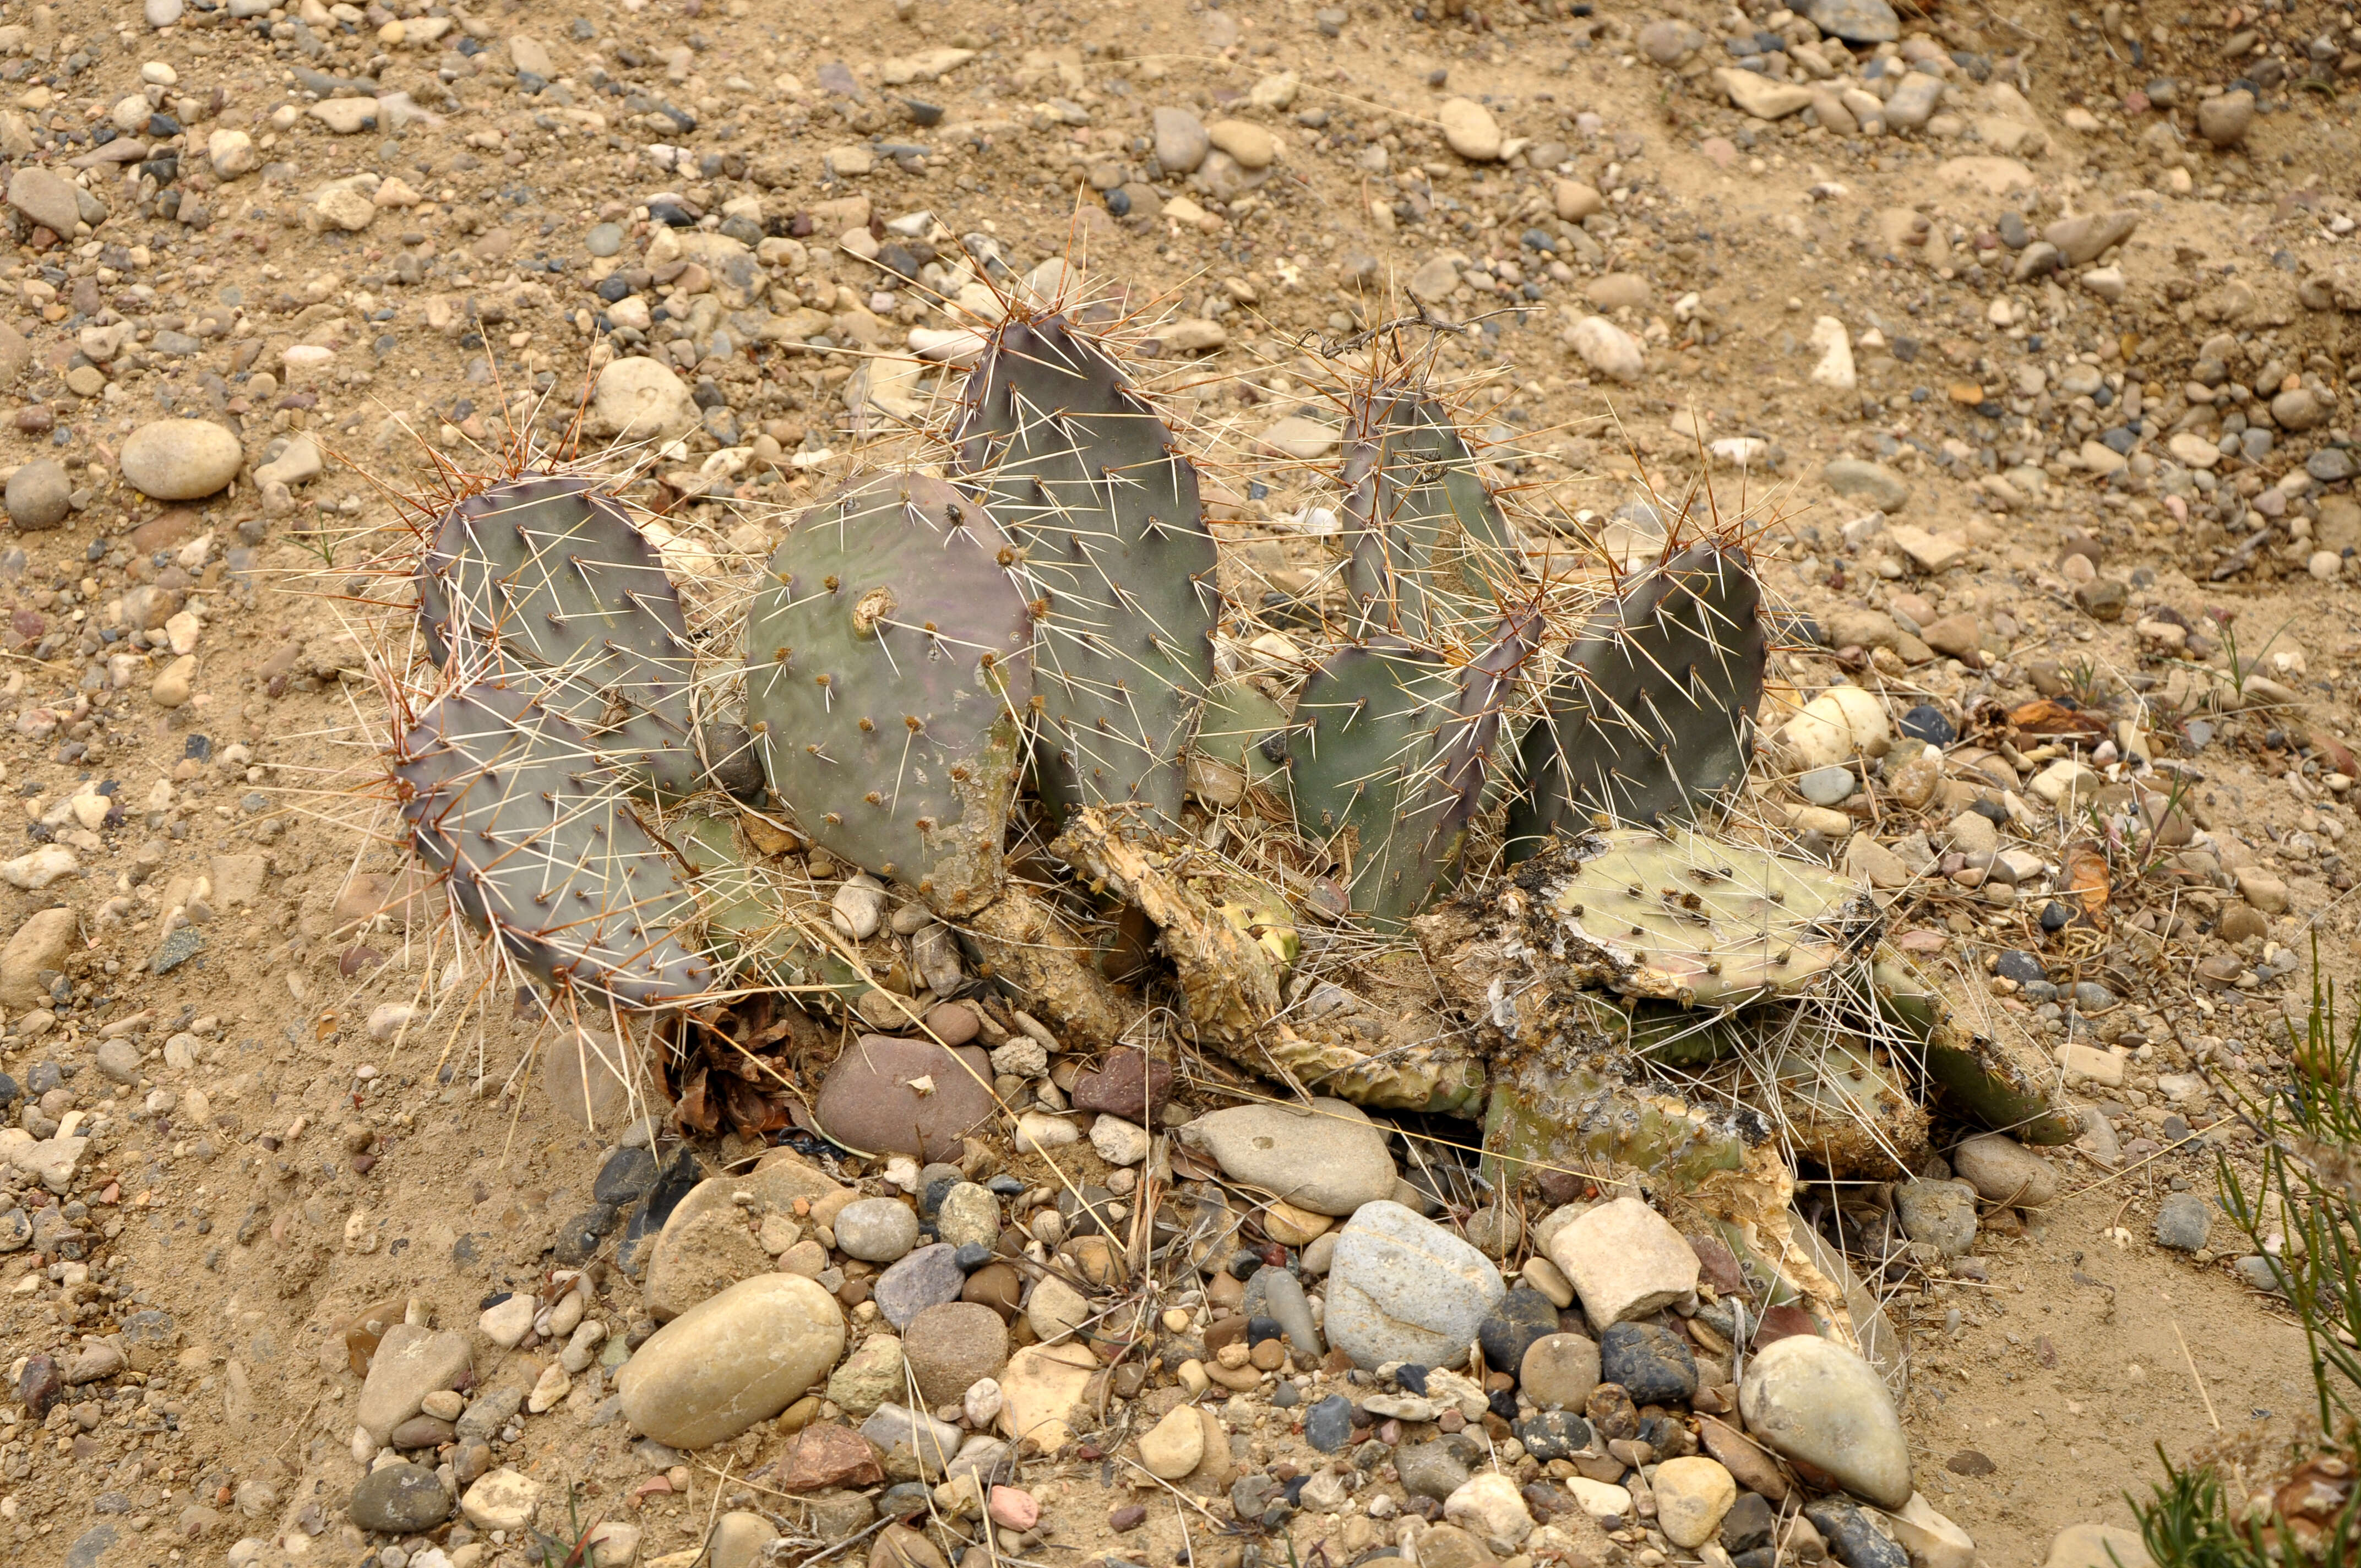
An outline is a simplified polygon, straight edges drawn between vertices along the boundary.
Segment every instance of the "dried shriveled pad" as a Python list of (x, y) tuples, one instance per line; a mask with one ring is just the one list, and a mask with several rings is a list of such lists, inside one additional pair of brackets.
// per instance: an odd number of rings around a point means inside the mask
[(582, 477), (558, 477), (513, 480), (463, 500), (445, 515), (416, 573), (420, 620), (431, 655), (466, 681), (498, 680), (539, 690), (546, 706), (576, 725), (629, 784), (675, 796), (696, 789), (702, 774), (692, 746), (692, 663), (680, 600), (659, 554), (616, 504)]
[(916, 889), (939, 913), (965, 916), (990, 900), (1002, 885), (1002, 839), (1023, 760), (1023, 724), (1034, 691), (1027, 604), (1010, 575), (1016, 551), (982, 506), (938, 478), (895, 473), (857, 485), (802, 516), (774, 556), (747, 619), (747, 714), (771, 786), (813, 839), (847, 861)]
[(456, 903), (473, 920), (489, 924), (517, 959), (553, 985), (568, 982), (605, 992), (624, 1005), (645, 1006), (696, 997), (710, 985), (713, 966), (681, 945), (675, 928), (695, 917), (696, 907), (671, 852), (645, 829), (602, 771), (590, 739), (530, 692), (487, 682), (445, 695), (424, 712), (398, 746), (395, 767), (417, 856), (451, 877)]

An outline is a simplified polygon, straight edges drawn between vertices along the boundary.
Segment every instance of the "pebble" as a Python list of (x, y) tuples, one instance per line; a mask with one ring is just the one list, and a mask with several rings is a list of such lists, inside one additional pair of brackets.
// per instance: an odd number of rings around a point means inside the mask
[(1168, 172), (1183, 175), (1195, 172), (1203, 162), (1212, 146), (1206, 126), (1193, 113), (1178, 107), (1159, 106), (1150, 115), (1154, 154), (1159, 165)]
[(1208, 1154), (1234, 1181), (1268, 1192), (1314, 1212), (1337, 1216), (1354, 1215), (1363, 1205), (1391, 1195), (1397, 1177), (1384, 1135), (1357, 1106), (1332, 1099), (1314, 1098), (1308, 1112), (1277, 1104), (1235, 1105), (1195, 1119), (1178, 1130), (1183, 1145)]
[(1810, 769), (1796, 781), (1797, 791), (1812, 805), (1824, 807), (1834, 807), (1850, 798), (1857, 787), (1857, 780), (1850, 768), (1830, 765)]
[(855, 1259), (876, 1264), (890, 1264), (906, 1255), (917, 1244), (920, 1228), (917, 1215), (907, 1204), (892, 1199), (870, 1198), (849, 1203), (837, 1213), (833, 1227), (839, 1249)]
[(143, 18), (151, 28), (160, 29), (172, 26), (181, 18), (184, 0), (143, 0)]
[(1340, 1453), (1351, 1440), (1353, 1434), (1351, 1401), (1341, 1395), (1331, 1395), (1315, 1402), (1305, 1413), (1303, 1431), (1306, 1441), (1317, 1453)]
[(1897, 513), (1905, 507), (1912, 491), (1901, 476), (1879, 463), (1855, 458), (1835, 458), (1824, 466), (1822, 477), (1831, 490), (1843, 499), (1862, 502), (1889, 514)]
[(18, 466), (5, 485), (5, 502), (9, 518), (17, 529), (29, 532), (54, 529), (65, 520), (71, 510), (71, 483), (61, 465), (50, 458), (36, 458)]
[(1117, 1116), (1102, 1113), (1095, 1118), (1088, 1135), (1092, 1146), (1107, 1165), (1119, 1168), (1137, 1166), (1146, 1160), (1150, 1151), (1150, 1137), (1144, 1129)]
[(1194, 1407), (1183, 1406), (1168, 1412), (1158, 1424), (1139, 1439), (1140, 1463), (1153, 1475), (1167, 1480), (1179, 1480), (1196, 1469), (1205, 1451), (1205, 1432), (1202, 1421)]
[(1677, 1546), (1693, 1550), (1718, 1537), (1724, 1519), (1738, 1499), (1735, 1479), (1719, 1462), (1702, 1455), (1670, 1459), (1658, 1465), (1649, 1478), (1656, 1503), (1658, 1528)]
[(957, 1247), (944, 1242), (917, 1248), (889, 1266), (875, 1281), (873, 1297), (883, 1315), (897, 1328), (905, 1328), (927, 1309), (960, 1299), (969, 1277), (957, 1263)]
[(864, 872), (855, 874), (839, 884), (830, 900), (831, 921), (839, 931), (854, 941), (864, 941), (876, 934), (883, 925), (887, 896), (884, 885)]
[(2237, 89), (2205, 99), (2198, 106), (2198, 126), (2201, 134), (2209, 144), (2218, 149), (2238, 147), (2245, 141), (2255, 117), (2256, 101), (2254, 94), (2244, 89)]
[(142, 424), (125, 440), (117, 459), (123, 478), (142, 494), (159, 500), (190, 500), (214, 495), (236, 477), (245, 458), (238, 438), (222, 425), (203, 420), (167, 418)]
[(961, 1402), (974, 1387), (994, 1383), (1006, 1362), (1010, 1348), (1007, 1326), (993, 1308), (966, 1300), (936, 1304), (915, 1316), (904, 1331), (903, 1353), (922, 1398), (931, 1409)]
[(1109, 1052), (1096, 1069), (1078, 1075), (1070, 1098), (1077, 1109), (1114, 1114), (1147, 1125), (1168, 1101), (1174, 1070), (1170, 1063), (1146, 1055), (1136, 1048), (1125, 1047)]
[(1649, 1314), (1690, 1294), (1696, 1288), (1699, 1267), (1695, 1252), (1676, 1230), (1640, 1199), (1625, 1196), (1590, 1209), (1555, 1231), (1545, 1244), (1545, 1251), (1574, 1287), (1594, 1328), (1603, 1331), (1608, 1325)]
[(1244, 170), (1251, 171), (1268, 168), (1277, 156), (1277, 143), (1268, 130), (1252, 122), (1234, 119), (1224, 119), (1213, 122), (1206, 127), (1206, 135), (1213, 148), (1228, 155)]
[(1908, 1443), (1889, 1392), (1874, 1370), (1858, 1354), (1812, 1334), (1796, 1334), (1761, 1347), (1748, 1362), (1740, 1387), (1740, 1403), (1749, 1433), (1787, 1457), (1817, 1466), (1851, 1492), (1883, 1507), (1899, 1508), (1912, 1494)]
[(1469, 1244), (1398, 1203), (1382, 1200), (1359, 1206), (1339, 1237), (1328, 1277), (1325, 1332), (1331, 1343), (1365, 1369), (1393, 1360), (1451, 1367), (1463, 1364), (1484, 1320), (1507, 1293), (1497, 1268)]
[(1498, 1541), (1513, 1550), (1532, 1533), (1534, 1524), (1514, 1478), (1493, 1470), (1472, 1477), (1444, 1498), (1444, 1518), (1488, 1543)]
[(1300, 1279), (1283, 1266), (1266, 1265), (1250, 1277), (1239, 1304), (1239, 1311), (1247, 1318), (1268, 1317), (1299, 1352), (1299, 1360), (1312, 1361), (1323, 1355), (1326, 1350)]
[(1436, 113), (1447, 144), (1461, 159), (1482, 163), (1496, 160), (1500, 157), (1504, 136), (1495, 117), (1483, 104), (1463, 96), (1446, 99)]
[(1899, 16), (1887, 0), (1810, 0), (1804, 13), (1822, 33), (1851, 44), (1867, 46), (1897, 41), (1900, 38)]
[(1557, 1305), (1543, 1293), (1521, 1281), (1510, 1288), (1478, 1327), (1477, 1337), (1488, 1367), (1503, 1370), (1521, 1367), (1532, 1345), (1558, 1332)]
[(459, 1503), (467, 1522), (479, 1530), (519, 1531), (531, 1522), (540, 1497), (541, 1483), (515, 1470), (504, 1467), (488, 1472), (469, 1486)]
[[(930, 1041), (863, 1034), (830, 1065), (814, 1105), (814, 1114), (831, 1137), (851, 1147), (937, 1160), (957, 1157), (968, 1130), (985, 1122), (994, 1113), (989, 1057), (975, 1047), (949, 1048)], [(925, 1092), (910, 1085), (926, 1080)]]
[(1894, 1192), (1894, 1212), (1910, 1240), (1934, 1246), (1946, 1257), (1958, 1257), (1971, 1252), (1977, 1230), (1976, 1189), (1964, 1181), (1913, 1180), (1896, 1184)]
[(366, 1531), (406, 1536), (423, 1533), (441, 1524), (453, 1511), (453, 1498), (433, 1469), (407, 1462), (385, 1464), (371, 1471), (355, 1486), (348, 1508), (354, 1523)]
[(1001, 1214), (998, 1198), (988, 1189), (972, 1182), (959, 1182), (946, 1190), (937, 1209), (935, 1226), (939, 1239), (956, 1247), (972, 1244), (989, 1247), (996, 1243), (1001, 1228)]
[[(2059, 1193), (2059, 1176), (2051, 1163), (2002, 1134), (1987, 1133), (1972, 1135), (1953, 1147), (1949, 1157), (1955, 1174), (1971, 1185), (1984, 1201), (2023, 1208), (2039, 1208), (2052, 1201)], [(2046, 972), (2031, 955), (2003, 954), (1998, 970), (2021, 983), (2046, 978)], [(2027, 966), (2011, 964), (2012, 955), (2031, 960)]]
[(422, 1412), (428, 1396), (448, 1388), (468, 1371), (471, 1359), (469, 1343), (463, 1334), (401, 1322), (390, 1325), (380, 1338), (355, 1408), (354, 1421), (380, 1443), (401, 1422)]
[(657, 1330), (620, 1368), (616, 1379), (624, 1414), (636, 1431), (677, 1448), (696, 1449), (728, 1439), (784, 1409), (826, 1374), (842, 1351), (846, 1327), (838, 1302), (814, 1281), (776, 1272), (744, 1280), (697, 1304)]
[(1567, 1477), (1565, 1484), (1579, 1508), (1594, 1519), (1620, 1521), (1632, 1519), (1634, 1507), (1632, 1495), (1626, 1487), (1579, 1475)]
[(906, 1385), (906, 1363), (903, 1341), (888, 1333), (872, 1333), (829, 1374), (825, 1387), (827, 1398), (852, 1416), (866, 1417), (884, 1403), (902, 1398)]
[(2169, 1193), (2159, 1206), (2155, 1223), (2155, 1234), (2158, 1245), (2178, 1251), (2195, 1252), (2206, 1247), (2216, 1210), (2213, 1202), (2196, 1192)]
[(19, 165), (10, 178), (6, 198), (8, 204), (35, 224), (49, 228), (62, 238), (73, 238), (80, 220), (76, 187), (49, 170), (34, 165)]
[(1561, 1332), (1534, 1341), (1519, 1365), (1519, 1390), (1539, 1409), (1583, 1409), (1601, 1378), (1602, 1357), (1598, 1344), (1582, 1334)]
[(1399, 1449), (1394, 1459), (1401, 1486), (1412, 1496), (1432, 1497), (1440, 1501), (1449, 1497), (1472, 1477), (1461, 1447), (1466, 1440), (1444, 1437)]
[(2081, 1522), (2063, 1529), (2053, 1538), (2042, 1568), (2155, 1568), (2139, 1531), (2119, 1526)]
[(700, 426), (703, 416), (688, 388), (672, 369), (650, 358), (635, 356), (613, 359), (599, 373), (593, 391), (590, 422), (599, 433), (633, 441), (671, 440)]
[(1608, 1326), (1598, 1341), (1600, 1379), (1623, 1387), (1636, 1404), (1687, 1403), (1697, 1391), (1697, 1365), (1685, 1342), (1659, 1324), (1625, 1321)]
[(1638, 382), (1645, 367), (1639, 340), (1603, 316), (1590, 315), (1581, 318), (1568, 330), (1567, 342), (1593, 370), (1624, 386)]

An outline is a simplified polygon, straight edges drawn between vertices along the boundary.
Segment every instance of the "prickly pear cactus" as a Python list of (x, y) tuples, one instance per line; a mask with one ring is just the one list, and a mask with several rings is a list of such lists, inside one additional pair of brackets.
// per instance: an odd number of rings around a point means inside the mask
[(582, 986), (635, 1008), (695, 998), (710, 986), (713, 968), (682, 944), (675, 928), (695, 918), (696, 905), (671, 855), (641, 824), (602, 769), (591, 738), (524, 687), (483, 683), (445, 695), (423, 712), (397, 745), (394, 764), (414, 850), (426, 864), (449, 874), (459, 908), (478, 923), (489, 925), (513, 957), (550, 984)]
[(1714, 543), (1700, 543), (1676, 553), (1639, 576), (1617, 600), (1604, 609), (1567, 652), (1547, 697), (1547, 718), (1528, 730), (1522, 747), (1520, 789), (1507, 823), (1510, 861), (1535, 854), (1555, 835), (1587, 832), (1598, 817), (1652, 825), (1665, 817), (1692, 817), (1707, 802), (1743, 782), (1769, 651), (1757, 580), (1745, 557)]
[(1532, 650), (1539, 618), (1526, 615), (1502, 623), (1480, 656), (1457, 669), (1435, 649), (1389, 635), (1339, 650), (1313, 672), (1298, 701), (1288, 742), (1290, 784), (1298, 829), (1345, 867), (1352, 909), (1382, 929), (1397, 928), (1455, 874), (1468, 823), (1478, 812), (1497, 742), (1505, 690)]
[(1002, 885), (1002, 839), (1022, 762), (1023, 722), (1033, 694), (1027, 603), (1009, 575), (1016, 553), (983, 506), (939, 478), (895, 473), (858, 485), (802, 516), (773, 557), (746, 620), (746, 716), (772, 787), (815, 840), (853, 863), (913, 888), (940, 914), (966, 915), (988, 902)]
[(692, 741), (692, 663), (679, 597), (656, 550), (611, 501), (582, 477), (538, 476), (500, 484), (459, 502), (444, 518), (416, 575), (420, 622), (431, 655), (462, 681), (532, 682), (546, 704), (585, 732), (604, 761), (634, 788), (675, 796), (697, 788), (702, 773)]
[(1875, 913), (1857, 883), (1812, 863), (1719, 844), (1702, 834), (1677, 828), (1665, 833), (1620, 828), (1585, 842), (1581, 854), (1554, 860), (1535, 885), (1565, 938), (1569, 961), (1598, 963), (1605, 986), (1621, 995), (1675, 1001), (1685, 1007), (1727, 1008), (1771, 995), (1794, 994), (1847, 958), (1875, 927)]
[(1460, 432), (1420, 380), (1380, 379), (1357, 392), (1350, 405), (1341, 479), (1345, 492), (1343, 513), (1351, 552), (1345, 572), (1361, 636), (1390, 633), (1432, 645), (1460, 641), (1488, 625), (1521, 573), (1521, 554)]
[(986, 494), (994, 516), (1017, 543), (1035, 616), (1034, 667), (1041, 714), (1034, 764), (1039, 795), (1060, 817), (1079, 806), (1136, 806), (1158, 829), (1177, 827), (1185, 783), (1182, 757), (1213, 673), (1210, 634), (1217, 608), (1214, 543), (1203, 521), (1195, 468), (1104, 347), (1060, 314), (1012, 314), (996, 327), (968, 385), (953, 441), (959, 472)]
[(731, 981), (742, 985), (774, 985), (811, 992), (825, 990), (847, 1004), (872, 988), (872, 982), (816, 933), (800, 930), (785, 916), (783, 892), (741, 847), (736, 828), (729, 818), (700, 813), (677, 819), (668, 827), (670, 840), (693, 871), (693, 889), (704, 915), (705, 949), (728, 969)]

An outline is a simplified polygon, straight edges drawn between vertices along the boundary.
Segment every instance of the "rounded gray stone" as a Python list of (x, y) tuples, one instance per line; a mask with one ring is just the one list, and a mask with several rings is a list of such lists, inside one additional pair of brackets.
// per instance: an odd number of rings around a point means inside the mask
[(52, 458), (36, 458), (22, 465), (7, 481), (5, 493), (5, 508), (10, 519), (20, 531), (53, 530), (65, 520), (71, 509), (71, 485), (62, 466)]
[(96, 1053), (97, 1065), (101, 1073), (112, 1082), (126, 1085), (136, 1083), (140, 1075), (141, 1058), (137, 1047), (121, 1037), (103, 1040)]
[(440, 1525), (451, 1513), (455, 1502), (434, 1470), (413, 1463), (400, 1462), (377, 1467), (356, 1486), (348, 1507), (353, 1522), (366, 1531), (405, 1536), (421, 1533)]
[(869, 1263), (890, 1264), (901, 1259), (917, 1245), (919, 1230), (918, 1217), (907, 1205), (890, 1199), (870, 1197), (847, 1204), (836, 1218), (834, 1229), (839, 1249), (854, 1258)]
[(1749, 1433), (1785, 1456), (1819, 1467), (1848, 1490), (1883, 1508), (1901, 1508), (1914, 1492), (1907, 1439), (1886, 1385), (1864, 1358), (1828, 1340), (1801, 1333), (1773, 1342), (1749, 1359), (1741, 1386), (1741, 1409)]
[(2213, 1203), (2196, 1192), (2180, 1192), (2168, 1196), (2158, 1209), (2154, 1230), (2158, 1245), (2175, 1251), (2196, 1252), (2207, 1245), (2214, 1211)]
[(1812, 769), (1803, 773), (1797, 781), (1797, 789), (1811, 805), (1825, 807), (1834, 807), (1850, 797), (1855, 789), (1856, 780), (1850, 770), (1840, 766), (1830, 765)]
[(967, 1277), (956, 1263), (956, 1246), (939, 1243), (917, 1249), (891, 1266), (879, 1277), (873, 1292), (881, 1312), (897, 1330), (905, 1330), (927, 1308), (960, 1299)]
[(1905, 1233), (1912, 1241), (1932, 1245), (1948, 1257), (1962, 1256), (1971, 1249), (1977, 1231), (1976, 1190), (1966, 1182), (1951, 1180), (1913, 1180), (1897, 1185), (1894, 1193), (1894, 1208)]
[(615, 256), (620, 251), (625, 238), (624, 231), (619, 224), (602, 223), (592, 227), (586, 237), (586, 246), (591, 257), (603, 258)]
[(1393, 1191), (1397, 1175), (1382, 1132), (1359, 1108), (1343, 1101), (1315, 1098), (1308, 1110), (1276, 1104), (1236, 1105), (1200, 1117), (1179, 1129), (1183, 1144), (1209, 1154), (1232, 1179), (1314, 1212), (1339, 1217), (1353, 1214), (1367, 1202), (1388, 1197)]
[(1395, 1201), (1380, 1201), (1359, 1207), (1339, 1238), (1328, 1278), (1325, 1331), (1331, 1343), (1366, 1369), (1396, 1361), (1446, 1367), (1463, 1365), (1484, 1321), (1507, 1293), (1497, 1266), (1467, 1243)]

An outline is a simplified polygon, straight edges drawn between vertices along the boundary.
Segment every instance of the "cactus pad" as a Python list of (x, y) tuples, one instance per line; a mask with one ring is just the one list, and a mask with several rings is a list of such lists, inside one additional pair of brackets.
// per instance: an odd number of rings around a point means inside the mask
[(464, 680), (534, 684), (547, 707), (585, 732), (605, 763), (631, 781), (667, 795), (689, 793), (702, 776), (691, 740), (691, 655), (679, 598), (658, 553), (613, 502), (579, 477), (555, 477), (516, 479), (465, 499), (445, 515), (416, 574), (420, 620), (430, 653)]
[(713, 970), (676, 940), (674, 927), (693, 918), (697, 909), (671, 855), (641, 824), (612, 781), (604, 777), (591, 740), (538, 696), (520, 687), (484, 683), (446, 695), (423, 712), (397, 747), (394, 768), (418, 857), (451, 876), (456, 901), (471, 918), (492, 927), (511, 954), (546, 981), (581, 985), (634, 1008), (694, 998), (709, 986)]
[(1454, 875), (1467, 825), (1479, 809), (1500, 721), (1503, 694), (1539, 632), (1537, 616), (1505, 621), (1479, 657), (1456, 669), (1438, 652), (1389, 635), (1340, 650), (1313, 672), (1298, 701), (1288, 744), (1293, 807), (1299, 829), (1348, 866), (1351, 907), (1384, 928), (1398, 927)]
[(1041, 708), (1035, 762), (1038, 792), (1060, 816), (1079, 806), (1139, 806), (1158, 828), (1177, 826), (1185, 781), (1181, 760), (1213, 672), (1210, 636), (1217, 606), (1214, 543), (1202, 520), (1196, 470), (1107, 351), (1061, 315), (1009, 316), (995, 328), (968, 384), (954, 442), (959, 470), (986, 492), (994, 516), (1018, 544), (1035, 614), (1034, 681)]
[(1356, 395), (1348, 417), (1342, 482), (1345, 493), (1344, 516), (1351, 550), (1346, 578), (1364, 637), (1386, 631), (1430, 644), (1454, 641), (1493, 620), (1495, 602), (1520, 576), (1521, 554), (1462, 435), (1441, 406), (1419, 385), (1380, 381)]
[(747, 618), (747, 718), (773, 788), (815, 840), (853, 863), (912, 887), (941, 914), (965, 915), (990, 899), (1000, 886), (1002, 839), (1022, 760), (1022, 719), (1032, 696), (1027, 604), (1008, 573), (1016, 553), (983, 507), (939, 479), (897, 473), (860, 484), (802, 516), (774, 556)]
[(1677, 830), (1664, 836), (1642, 829), (1618, 829), (1549, 862), (1539, 887), (1571, 962), (1579, 952), (1604, 961), (1609, 988), (1625, 995), (1678, 1001), (1686, 1006), (1730, 1007), (1765, 996), (1792, 994), (1874, 936), (1875, 911), (1856, 884), (1818, 866)]
[(1520, 793), (1508, 819), (1509, 856), (1515, 861), (1537, 852), (1553, 834), (1587, 832), (1598, 817), (1651, 825), (1666, 817), (1691, 817), (1701, 803), (1743, 781), (1769, 651), (1757, 580), (1743, 556), (1708, 543), (1681, 551), (1637, 576), (1573, 646), (1549, 694), (1547, 721), (1533, 726), (1523, 740)]

